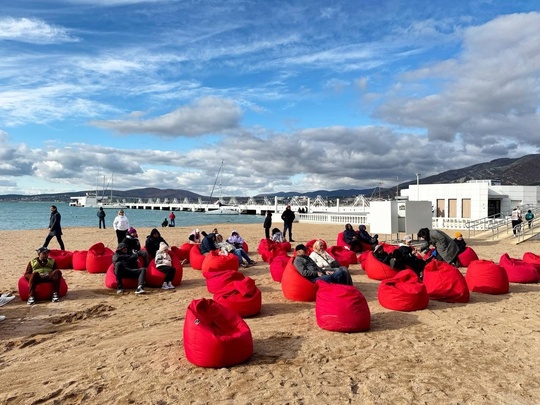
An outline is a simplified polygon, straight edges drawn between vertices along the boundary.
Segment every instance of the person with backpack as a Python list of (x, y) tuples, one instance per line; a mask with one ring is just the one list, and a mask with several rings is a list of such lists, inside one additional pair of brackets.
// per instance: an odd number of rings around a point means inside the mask
[(528, 228), (530, 229), (532, 224), (533, 218), (534, 220), (534, 215), (530, 209), (529, 209), (525, 215), (525, 220), (526, 220), (528, 224)]

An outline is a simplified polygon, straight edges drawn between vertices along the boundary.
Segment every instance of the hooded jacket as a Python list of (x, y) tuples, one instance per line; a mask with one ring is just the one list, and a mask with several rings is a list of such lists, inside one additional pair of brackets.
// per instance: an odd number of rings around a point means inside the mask
[(204, 254), (216, 249), (215, 239), (215, 235), (214, 233), (210, 233), (206, 236), (205, 236), (200, 245), (200, 251), (203, 255)]
[[(129, 246), (124, 243), (120, 243), (117, 248), (115, 253), (114, 253), (112, 258), (113, 264), (120, 263), (118, 262), (123, 262), (127, 268), (139, 268), (138, 261), (138, 255), (130, 250), (129, 250)], [(128, 251), (123, 254), (122, 249), (127, 247)]]

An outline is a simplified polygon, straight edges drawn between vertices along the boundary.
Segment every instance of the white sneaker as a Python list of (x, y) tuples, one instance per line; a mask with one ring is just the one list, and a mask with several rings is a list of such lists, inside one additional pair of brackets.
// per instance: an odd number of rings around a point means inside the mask
[(171, 289), (175, 289), (175, 286), (171, 283), (173, 282), (168, 282), (168, 288)]
[(53, 304), (55, 302), (59, 302), (59, 298), (57, 293), (53, 293), (52, 300)]
[(6, 318), (5, 316), (1, 315), (0, 316), (0, 322), (4, 321)]
[(28, 299), (27, 303), (28, 305), (32, 305), (35, 304), (35, 300), (33, 296), (30, 296)]

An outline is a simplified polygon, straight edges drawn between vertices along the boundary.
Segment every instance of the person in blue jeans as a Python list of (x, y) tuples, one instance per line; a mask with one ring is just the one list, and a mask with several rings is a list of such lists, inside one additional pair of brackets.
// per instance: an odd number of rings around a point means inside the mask
[(304, 244), (300, 244), (295, 247), (296, 255), (293, 261), (293, 264), (296, 270), (304, 277), (310, 281), (313, 282), (320, 280), (330, 283), (350, 285), (351, 280), (345, 272), (339, 268), (334, 270), (325, 270), (319, 267), (307, 254), (307, 249)]

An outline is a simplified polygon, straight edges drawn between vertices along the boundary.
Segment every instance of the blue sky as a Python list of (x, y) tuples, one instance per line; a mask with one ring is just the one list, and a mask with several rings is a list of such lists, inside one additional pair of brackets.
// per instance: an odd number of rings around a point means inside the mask
[(0, 0), (0, 194), (27, 194), (87, 190), (114, 174), (114, 189), (149, 187), (183, 189), (209, 195), (223, 159), (223, 195), (251, 196), (261, 193), (365, 188), (416, 179), (415, 172), (425, 176), (503, 157), (516, 157), (539, 152), (540, 38), (540, 1), (294, 1), (78, 0), (16, 1)]

